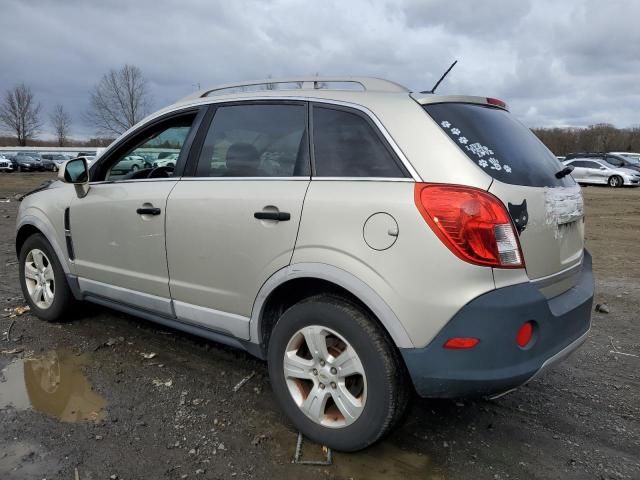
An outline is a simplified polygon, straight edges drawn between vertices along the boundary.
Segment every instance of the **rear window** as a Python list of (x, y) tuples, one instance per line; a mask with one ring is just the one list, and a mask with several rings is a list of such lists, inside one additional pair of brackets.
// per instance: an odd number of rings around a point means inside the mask
[(559, 179), (554, 175), (564, 167), (557, 159), (531, 131), (506, 111), (498, 108), (473, 104), (455, 103), (425, 104), (424, 109), (473, 162), (494, 178), (504, 183), (527, 186), (542, 187), (568, 186), (575, 184), (570, 175)]

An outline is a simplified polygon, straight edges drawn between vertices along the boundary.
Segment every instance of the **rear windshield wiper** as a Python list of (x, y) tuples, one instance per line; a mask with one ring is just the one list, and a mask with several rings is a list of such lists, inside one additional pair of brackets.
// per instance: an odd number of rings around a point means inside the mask
[(559, 179), (563, 178), (568, 175), (574, 170), (574, 166), (573, 165), (569, 165), (567, 166), (561, 170), (555, 173), (555, 177)]

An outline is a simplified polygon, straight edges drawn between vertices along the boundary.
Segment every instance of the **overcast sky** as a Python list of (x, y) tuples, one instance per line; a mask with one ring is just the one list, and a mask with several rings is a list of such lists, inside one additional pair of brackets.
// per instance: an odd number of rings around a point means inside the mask
[(301, 74), (380, 76), (394, 80), (416, 90), (428, 89), (455, 58), (460, 61), (438, 92), (495, 96), (506, 100), (515, 114), (529, 126), (588, 125), (604, 121), (622, 127), (640, 124), (640, 0), (473, 0), (339, 1), (281, 0), (270, 1), (156, 0), (0, 0), (0, 93), (22, 81), (31, 86), (47, 114), (59, 102), (72, 114), (72, 137), (93, 135), (94, 129), (83, 122), (90, 90), (107, 70), (131, 63), (141, 68), (150, 85), (156, 110), (195, 90), (198, 82), (205, 86), (240, 80)]

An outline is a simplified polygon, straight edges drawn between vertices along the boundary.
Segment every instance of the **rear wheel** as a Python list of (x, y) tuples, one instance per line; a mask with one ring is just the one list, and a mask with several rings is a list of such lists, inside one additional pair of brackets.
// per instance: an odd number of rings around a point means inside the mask
[(615, 175), (608, 178), (608, 185), (613, 188), (615, 188), (622, 187), (624, 183), (623, 179), (619, 176)]
[(22, 246), (19, 257), (19, 275), (23, 294), (33, 313), (40, 318), (47, 321), (59, 321), (64, 319), (75, 301), (68, 286), (63, 269), (52, 247), (42, 234), (34, 234), (27, 239)]
[(391, 429), (405, 410), (409, 393), (404, 366), (397, 352), (383, 330), (367, 312), (359, 306), (341, 297), (330, 295), (319, 295), (303, 301), (289, 308), (278, 321), (271, 335), (268, 352), (269, 373), (274, 393), (280, 405), (300, 432), (312, 440), (340, 451), (356, 451), (371, 445)]

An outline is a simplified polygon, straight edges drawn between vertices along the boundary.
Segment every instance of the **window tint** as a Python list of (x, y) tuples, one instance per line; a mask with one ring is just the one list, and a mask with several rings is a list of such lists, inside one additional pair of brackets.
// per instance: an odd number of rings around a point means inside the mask
[(495, 179), (510, 184), (540, 187), (568, 186), (575, 183), (570, 175), (559, 179), (554, 175), (564, 167), (559, 161), (529, 129), (515, 119), (513, 115), (503, 109), (474, 104), (456, 103), (426, 104), (424, 108), (427, 112), (456, 144), (472, 161)]
[(577, 160), (575, 161), (573, 161), (569, 163), (575, 167), (579, 167), (582, 168), (588, 166), (586, 165), (593, 162), (589, 162)]
[[(188, 114), (168, 120), (155, 126), (150, 130), (145, 130), (137, 140), (133, 140), (133, 147), (109, 162), (111, 166), (106, 176), (107, 180), (113, 181), (133, 179), (156, 178), (168, 177), (172, 176), (176, 161), (183, 147), (196, 114)], [(159, 161), (160, 157), (164, 158), (168, 157), (174, 159), (171, 161)]]
[(583, 165), (585, 168), (598, 169), (602, 166), (599, 163), (591, 161), (583, 161), (584, 165)]
[(313, 106), (313, 124), (315, 172), (317, 177), (405, 177), (403, 171), (371, 125), (359, 115), (345, 111)]
[(624, 166), (625, 164), (624, 160), (621, 159), (613, 156), (607, 156), (606, 159), (606, 161), (612, 165), (620, 167)]
[(296, 105), (248, 104), (244, 105), (224, 106), (217, 108), (205, 140), (198, 164), (196, 176), (201, 177), (276, 177), (309, 176), (309, 166), (306, 127), (306, 105)]

